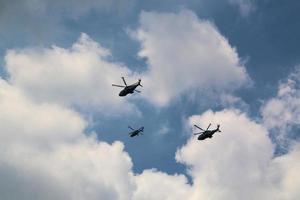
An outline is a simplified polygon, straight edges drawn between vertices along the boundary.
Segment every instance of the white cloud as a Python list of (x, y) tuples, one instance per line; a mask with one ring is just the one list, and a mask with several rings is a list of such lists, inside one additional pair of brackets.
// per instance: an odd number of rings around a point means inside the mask
[(176, 157), (177, 161), (186, 165), (192, 180), (192, 184), (188, 183), (186, 178), (182, 175), (168, 175), (162, 172), (155, 170), (146, 170), (141, 174), (136, 176), (137, 189), (134, 193), (134, 199), (153, 199), (157, 200), (174, 199), (186, 199), (190, 200), (201, 199), (217, 200), (222, 199), (290, 199), (295, 200), (300, 197), (298, 187), (300, 179), (300, 173), (299, 144), (295, 145), (293, 149), (285, 155), (274, 158), (273, 156), (274, 148), (268, 135), (267, 129), (263, 126), (249, 119), (247, 115), (237, 110), (224, 110), (219, 112), (208, 111), (200, 115), (190, 117), (188, 121), (189, 125), (197, 124), (204, 127), (210, 122), (214, 124), (221, 123), (221, 133), (217, 133), (211, 140), (199, 141), (193, 135), (189, 140), (186, 145), (177, 150)]
[(237, 110), (225, 110), (218, 112), (207, 111), (200, 116), (191, 116), (188, 121), (190, 125), (197, 124), (204, 127), (209, 123), (215, 124), (220, 123), (222, 133), (216, 133), (211, 140), (197, 141), (196, 137), (192, 137), (184, 146), (177, 151), (176, 158), (179, 162), (183, 163), (189, 167), (189, 173), (192, 177), (193, 181), (193, 191), (188, 199), (208, 199), (212, 200), (219, 199), (294, 199), (300, 198), (298, 190), (295, 186), (300, 180), (300, 173), (299, 156), (295, 156), (299, 151), (299, 144), (294, 148), (296, 149), (283, 156), (273, 159), (273, 154), (274, 148), (271, 142), (266, 128), (259, 124), (251, 120), (244, 114)]
[(134, 110), (133, 104), (129, 104), (125, 99), (118, 96), (120, 88), (115, 88), (111, 86), (112, 83), (121, 82), (121, 76), (130, 77), (132, 74), (130, 70), (121, 64), (107, 61), (107, 57), (110, 56), (110, 52), (84, 34), (82, 34), (78, 41), (70, 48), (66, 49), (55, 46), (51, 48), (39, 49), (31, 48), (19, 50), (9, 50), (5, 56), (6, 68), (9, 74), (9, 81), (14, 85), (26, 92), (25, 93), (36, 101), (41, 102), (53, 102), (69, 106), (73, 105), (85, 108), (89, 108), (109, 114), (114, 113), (126, 112)]
[[(9, 179), (13, 185), (7, 187), (13, 188), (16, 183), (21, 188), (17, 192), (7, 191), (2, 191), (0, 196), (5, 195), (9, 196), (12, 200), (14, 196), (25, 197), (21, 199), (33, 199), (38, 196), (42, 199), (75, 199), (97, 199), (101, 198), (106, 199), (130, 199), (135, 187), (133, 180), (133, 174), (131, 170), (132, 163), (127, 153), (123, 152), (123, 144), (117, 142), (111, 145), (104, 143), (84, 140), (74, 144), (56, 146), (56, 148), (50, 151), (41, 151), (38, 149), (17, 148), (18, 151), (11, 149), (6, 150), (9, 155), (1, 156), (1, 161), (8, 167), (7, 171), (11, 173), (17, 171), (17, 175), (11, 175)], [(4, 185), (6, 180), (2, 181), (1, 185)], [(1, 165), (0, 170), (5, 167)], [(39, 187), (37, 191), (35, 187)]]
[(300, 182), (300, 171), (299, 173), (300, 165), (300, 161), (299, 157), (300, 153), (300, 144), (296, 144), (292, 149), (289, 154), (279, 157), (274, 159), (273, 163), (272, 163), (274, 168), (273, 169), (272, 173), (274, 173), (276, 178), (283, 176), (281, 181), (277, 186), (276, 190), (277, 189), (279, 190), (277, 198), (279, 199), (296, 200), (300, 198), (300, 192), (298, 188), (299, 188)]
[(276, 132), (276, 136), (279, 142), (286, 143), (289, 139), (287, 136), (293, 126), (300, 124), (300, 77), (300, 68), (296, 66), (296, 70), (292, 73), (289, 76), (285, 81), (280, 84), (278, 89), (277, 96), (268, 100), (264, 104), (261, 109), (261, 113), (263, 118), (264, 125), (271, 130)]
[(218, 112), (207, 111), (200, 116), (194, 116), (188, 119), (190, 126), (195, 123), (201, 126), (205, 126), (210, 122), (214, 124), (220, 123), (222, 132), (215, 135), (212, 140), (197, 141), (195, 137), (191, 137), (185, 146), (179, 149), (176, 155), (176, 159), (187, 166), (193, 184), (189, 184), (186, 177), (180, 174), (169, 175), (152, 169), (136, 175), (132, 172), (132, 163), (121, 142), (115, 142), (111, 145), (104, 142), (97, 141), (95, 137), (85, 135), (86, 122), (78, 113), (55, 104), (47, 103), (36, 103), (27, 98), (20, 89), (2, 80), (0, 84), (0, 109), (1, 115), (0, 138), (0, 198), (4, 200), (9, 199), (70, 199), (74, 200), (89, 199), (151, 200), (182, 199), (242, 199), (277, 199), (299, 199), (298, 185), (300, 179), (299, 168), (299, 145), (295, 146), (291, 152), (281, 157), (273, 158), (273, 148), (266, 129), (261, 125), (251, 120), (244, 114), (236, 110), (226, 110)]
[(203, 93), (210, 90), (219, 92), (230, 91), (238, 88), (246, 83), (249, 79), (245, 69), (241, 64), (235, 49), (230, 46), (226, 38), (222, 36), (211, 22), (198, 19), (194, 13), (187, 10), (176, 13), (168, 13), (142, 12), (140, 19), (140, 27), (131, 35), (141, 42), (141, 49), (138, 56), (146, 58), (149, 65), (149, 69), (144, 75), (144, 83), (149, 87), (144, 88), (144, 95), (154, 103), (161, 106), (166, 104), (172, 99), (180, 96), (185, 92), (190, 92), (194, 90), (199, 90)]
[(187, 182), (187, 178), (182, 175), (169, 175), (165, 173), (154, 170), (145, 170), (143, 173), (135, 177), (137, 186), (137, 190), (135, 191), (133, 200), (177, 200), (188, 199), (189, 193), (191, 192), (191, 188)]
[(1, 114), (0, 139), (0, 170), (1, 178), (0, 183), (1, 187), (0, 198), (5, 199), (85, 199), (130, 199), (135, 187), (132, 170), (131, 172), (132, 164), (130, 157), (123, 150), (123, 144), (120, 142), (115, 142), (111, 145), (103, 142), (99, 142), (92, 136), (88, 137), (83, 134), (86, 127), (86, 123), (78, 113), (60, 106), (47, 103), (37, 104), (28, 99), (19, 89), (1, 80), (0, 85), (0, 110)]
[(240, 13), (243, 17), (247, 17), (249, 14), (255, 10), (255, 6), (253, 2), (253, 0), (229, 0), (229, 3), (238, 7)]
[[(193, 135), (184, 146), (178, 149), (175, 159), (186, 166), (192, 180), (192, 184), (188, 183), (187, 178), (181, 174), (170, 175), (153, 169), (146, 170), (140, 174), (133, 174), (131, 157), (124, 151), (123, 143), (117, 141), (112, 144), (97, 141), (94, 135), (86, 136), (84, 132), (87, 123), (80, 114), (71, 109), (69, 105), (97, 107), (101, 110), (122, 108), (119, 97), (112, 91), (110, 84), (118, 79), (119, 74), (131, 75), (130, 70), (117, 63), (111, 63), (105, 59), (109, 52), (84, 34), (69, 50), (61, 48), (10, 50), (6, 56), (6, 66), (10, 77), (8, 81), (0, 80), (0, 199), (6, 200), (17, 199), (62, 199), (66, 200), (99, 199), (142, 200), (193, 199), (281, 199), (296, 200), (300, 198), (298, 187), (300, 179), (300, 172), (299, 144), (295, 144), (287, 154), (273, 158), (274, 149), (264, 125), (253, 121), (245, 114), (237, 110), (225, 110), (217, 112), (208, 111), (198, 116), (189, 117), (189, 125), (197, 124), (204, 127), (210, 123), (221, 124), (221, 133), (216, 133), (212, 140), (198, 141)], [(145, 77), (157, 83), (158, 97), (154, 96), (152, 100), (161, 105), (176, 97), (177, 92), (170, 83), (179, 82), (180, 92), (193, 88), (193, 84), (209, 84), (208, 88), (231, 90), (246, 82), (247, 75), (243, 67), (238, 64), (239, 60), (236, 53), (210, 23), (198, 20), (191, 12), (186, 11), (178, 14), (163, 14), (143, 13), (146, 26), (141, 27), (139, 33), (144, 37), (142, 55), (149, 59), (150, 68)], [(183, 49), (189, 49), (195, 44), (194, 51), (205, 52), (207, 50), (221, 60), (213, 62), (208, 54), (198, 62), (198, 54), (188, 54), (172, 43), (182, 37), (185, 42), (181, 44)], [(280, 88), (279, 96), (295, 97), (293, 83)], [(210, 68), (203, 73), (201, 82), (198, 82), (198, 65), (203, 66), (206, 62)], [(170, 40), (163, 34), (165, 40), (156, 39), (161, 31), (165, 34), (165, 26), (170, 30)], [(203, 43), (210, 44), (198, 49), (198, 43), (193, 43), (195, 37)], [(160, 41), (163, 55), (158, 55), (159, 48), (148, 48), (154, 44), (159, 47)], [(187, 56), (189, 70), (181, 69)], [(180, 51), (171, 62), (175, 47)], [(160, 64), (164, 64), (162, 76), (158, 73)], [(191, 35), (187, 35), (183, 28), (190, 28)], [(170, 75), (173, 70), (171, 63), (176, 66), (175, 74)], [(182, 27), (176, 35), (173, 31), (177, 27)], [(236, 102), (239, 100), (228, 98), (228, 102)], [(206, 83), (214, 77), (218, 78), (211, 83)], [(187, 76), (193, 79), (185, 81)], [(152, 20), (161, 24), (150, 23)], [(156, 34), (148, 35), (153, 30)], [(224, 67), (219, 67), (222, 60)], [(169, 87), (161, 89), (165, 84)]]
[(226, 110), (215, 113), (211, 111), (206, 112), (200, 116), (193, 116), (189, 118), (189, 125), (197, 124), (201, 127), (205, 127), (212, 122), (212, 127), (220, 124), (221, 133), (216, 133), (211, 140), (198, 141), (196, 137), (192, 137), (185, 146), (177, 152), (176, 157), (178, 161), (190, 166), (189, 172), (193, 178), (195, 188), (199, 188), (194, 194), (197, 199), (262, 199), (268, 192), (269, 183), (267, 177), (268, 166), (273, 156), (273, 147), (267, 135), (267, 131), (263, 127), (248, 119), (246, 115), (234, 110)]
[[(243, 65), (241, 64), (235, 49), (230, 46), (228, 42), (218, 31), (212, 23), (198, 19), (193, 12), (185, 10), (178, 13), (167, 13), (143, 12), (140, 17), (140, 25), (138, 29), (133, 35), (141, 42), (142, 48), (138, 55), (147, 58), (149, 66), (147, 71), (139, 75), (143, 77), (143, 84), (142, 95), (149, 101), (160, 106), (166, 106), (170, 101), (188, 93), (192, 95), (197, 93), (196, 98), (203, 97), (203, 93), (214, 98), (218, 97), (242, 86), (249, 82), (249, 78)], [(55, 46), (51, 48), (30, 48), (18, 50), (9, 50), (5, 56), (6, 68), (10, 76), (10, 82), (26, 91), (26, 93), (37, 101), (47, 101), (61, 103), (65, 105), (71, 105), (96, 108), (104, 113), (108, 113), (107, 108), (113, 113), (121, 111), (128, 111), (136, 109), (132, 104), (124, 105), (125, 100), (118, 97), (119, 88), (112, 88), (110, 83), (119, 83), (121, 76), (129, 77), (129, 80), (135, 81), (138, 77), (122, 64), (108, 61), (110, 52), (85, 34), (82, 34), (79, 40), (69, 48), (62, 48)]]
[[(78, 136), (86, 125), (86, 122), (81, 118), (79, 114), (57, 105), (53, 105), (46, 103), (37, 105), (28, 100), (19, 89), (8, 84), (2, 80), (0, 82), (0, 107), (1, 113), (0, 119), (3, 132), (0, 137), (1, 137), (2, 147), (6, 147), (6, 145), (17, 145), (20, 143), (25, 143), (31, 146), (37, 145), (44, 146), (59, 142), (73, 141), (78, 139)], [(51, 147), (47, 146), (45, 147), (49, 148)]]

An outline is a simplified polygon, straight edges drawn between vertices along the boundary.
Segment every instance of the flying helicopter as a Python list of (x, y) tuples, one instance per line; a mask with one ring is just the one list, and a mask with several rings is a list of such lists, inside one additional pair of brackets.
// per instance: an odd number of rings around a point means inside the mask
[(196, 125), (193, 125), (197, 128), (203, 131), (201, 132), (193, 134), (195, 135), (202, 134), (198, 136), (198, 140), (205, 140), (207, 138), (211, 138), (213, 137), (213, 133), (214, 134), (217, 132), (222, 132), (219, 129), (220, 125), (217, 125), (217, 128), (212, 130), (208, 130), (211, 125), (210, 123), (206, 130), (203, 129)]
[(133, 131), (129, 133), (130, 137), (133, 137), (141, 134), (142, 135), (143, 135), (144, 127), (142, 127), (138, 129), (134, 129), (130, 126), (127, 127)]
[(131, 94), (135, 92), (141, 93), (140, 92), (140, 91), (135, 89), (139, 86), (144, 87), (139, 83), (141, 83), (141, 79), (137, 80), (139, 81), (133, 84), (129, 85), (127, 85), (127, 84), (124, 77), (122, 77), (122, 81), (123, 80), (125, 86), (120, 85), (112, 84), (112, 86), (124, 88), (124, 89), (120, 91), (119, 96), (125, 96), (130, 93)]

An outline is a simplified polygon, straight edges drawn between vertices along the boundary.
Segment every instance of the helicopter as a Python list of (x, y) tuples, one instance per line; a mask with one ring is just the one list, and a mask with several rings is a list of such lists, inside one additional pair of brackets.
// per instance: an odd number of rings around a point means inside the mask
[(193, 125), (197, 128), (203, 131), (201, 132), (193, 134), (195, 135), (202, 134), (198, 136), (198, 140), (205, 140), (207, 138), (211, 138), (213, 137), (213, 133), (214, 134), (217, 132), (222, 132), (219, 129), (220, 125), (217, 125), (217, 128), (213, 130), (208, 130), (211, 125), (210, 123), (206, 130), (203, 129), (196, 125)]
[(130, 137), (133, 137), (141, 134), (142, 135), (143, 135), (144, 127), (142, 127), (138, 129), (134, 129), (130, 126), (127, 127), (133, 131), (129, 133)]
[(121, 77), (123, 81), (125, 86), (120, 85), (112, 84), (112, 86), (124, 88), (124, 89), (120, 91), (119, 96), (125, 96), (130, 93), (131, 94), (135, 92), (141, 93), (140, 92), (140, 91), (135, 89), (139, 86), (144, 87), (139, 83), (141, 83), (141, 79), (137, 80), (139, 81), (133, 84), (129, 85), (127, 85), (127, 84), (124, 77)]

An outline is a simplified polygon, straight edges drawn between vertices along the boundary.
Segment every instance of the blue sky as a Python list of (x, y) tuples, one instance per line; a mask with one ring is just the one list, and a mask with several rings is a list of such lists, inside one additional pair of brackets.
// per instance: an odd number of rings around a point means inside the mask
[[(0, 53), (1, 75), (0, 110), (2, 122), (1, 137), (3, 141), (0, 157), (0, 173), (4, 178), (0, 183), (4, 189), (0, 193), (1, 199), (33, 198), (32, 191), (38, 185), (37, 199), (202, 199), (240, 199), (250, 192), (249, 199), (282, 199), (298, 199), (300, 194), (294, 186), (300, 184), (299, 163), (300, 86), (299, 69), (299, 13), (300, 3), (293, 1), (282, 2), (267, 0), (257, 1), (253, 0), (151, 1), (128, 0), (70, 1), (26, 0), (22, 2), (0, 0)], [(129, 84), (142, 77), (142, 93), (122, 98), (118, 97), (119, 89), (111, 87), (111, 83), (122, 84), (120, 76), (125, 76)], [(214, 128), (219, 123), (223, 132), (204, 142), (197, 141), (193, 134), (193, 123), (205, 128), (210, 122)], [(145, 126), (145, 135), (133, 138), (128, 137), (128, 125), (135, 127)], [(160, 183), (163, 191), (151, 192)], [(17, 192), (12, 192), (15, 184)]]

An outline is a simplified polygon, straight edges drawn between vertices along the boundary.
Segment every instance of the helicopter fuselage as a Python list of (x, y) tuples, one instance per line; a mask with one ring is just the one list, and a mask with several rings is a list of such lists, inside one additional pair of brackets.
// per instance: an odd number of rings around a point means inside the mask
[(207, 138), (212, 138), (213, 136), (213, 134), (217, 133), (215, 132), (220, 132), (219, 129), (214, 129), (216, 130), (208, 130), (204, 132), (200, 135), (198, 136), (198, 140), (205, 140)]
[(130, 137), (133, 137), (139, 134), (139, 132), (141, 131), (138, 130), (134, 131), (130, 133)]
[(141, 127), (141, 128), (133, 131), (129, 133), (130, 137), (132, 137), (136, 136), (140, 134), (140, 132), (143, 132), (144, 128), (145, 127)]
[(119, 96), (127, 96), (125, 95), (134, 93), (134, 91), (139, 85), (140, 84), (137, 83), (127, 86), (122, 90), (121, 91), (119, 94)]

